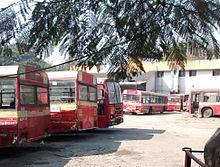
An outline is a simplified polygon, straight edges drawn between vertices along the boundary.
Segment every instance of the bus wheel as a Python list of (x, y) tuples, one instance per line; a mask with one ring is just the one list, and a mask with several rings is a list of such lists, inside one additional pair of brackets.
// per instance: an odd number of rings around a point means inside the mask
[(148, 113), (151, 114), (152, 114), (152, 107), (150, 107)]
[(204, 118), (208, 118), (212, 116), (213, 112), (212, 109), (208, 108), (204, 108), (202, 111), (202, 115)]

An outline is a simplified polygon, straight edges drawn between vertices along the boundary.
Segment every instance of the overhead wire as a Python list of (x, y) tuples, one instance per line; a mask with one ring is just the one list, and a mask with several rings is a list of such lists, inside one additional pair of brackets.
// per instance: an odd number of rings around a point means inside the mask
[(45, 71), (52, 68), (67, 64), (73, 62), (74, 62), (80, 59), (88, 57), (89, 56), (84, 56), (82, 57), (73, 59), (66, 61), (62, 63), (47, 67), (44, 68), (40, 68), (38, 69), (25, 72), (22, 72), (15, 74), (4, 75), (0, 76), (0, 78), (12, 77), (16, 77), (17, 76), (26, 74), (31, 73), (42, 71)]

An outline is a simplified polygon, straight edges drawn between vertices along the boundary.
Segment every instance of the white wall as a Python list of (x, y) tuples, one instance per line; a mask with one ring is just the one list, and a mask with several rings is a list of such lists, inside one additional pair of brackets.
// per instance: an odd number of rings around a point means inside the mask
[(155, 91), (155, 81), (156, 73), (153, 71), (149, 71), (146, 79), (147, 83), (146, 90), (149, 91)]
[(219, 88), (220, 86), (220, 76), (213, 76), (212, 74), (212, 70), (200, 70), (202, 71), (197, 71), (197, 75), (193, 77), (189, 77), (189, 71), (187, 76), (186, 74), (185, 84), (186, 82), (186, 87), (185, 91), (187, 92), (191, 90), (190, 89), (194, 87), (195, 88)]
[(156, 80), (156, 85), (155, 83), (156, 87), (156, 92), (166, 93), (170, 93), (170, 92), (172, 85), (172, 81), (171, 72), (169, 71), (164, 71), (164, 76), (160, 78), (157, 77)]

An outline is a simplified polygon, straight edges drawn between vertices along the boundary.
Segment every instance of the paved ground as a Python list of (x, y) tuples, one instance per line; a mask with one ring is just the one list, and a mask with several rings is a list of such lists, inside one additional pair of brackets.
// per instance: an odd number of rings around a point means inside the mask
[[(163, 113), (165, 114), (143, 115), (125, 115), (125, 122), (118, 126), (112, 128), (79, 133), (75, 134), (67, 134), (54, 136), (47, 139), (43, 142), (39, 142), (15, 148), (1, 149), (0, 152), (0, 166), (3, 167), (5, 166), (10, 167), (16, 166), (17, 167), (29, 166), (34, 167), (76, 167), (102, 167), (106, 166), (123, 167), (183, 167), (184, 161), (184, 153), (181, 149), (186, 146), (199, 150), (203, 149), (205, 143), (208, 139), (220, 125), (220, 118), (197, 118), (193, 117), (187, 113)], [(198, 157), (201, 157), (201, 161), (203, 155), (199, 153)], [(193, 164), (192, 167), (198, 167), (198, 165)]]

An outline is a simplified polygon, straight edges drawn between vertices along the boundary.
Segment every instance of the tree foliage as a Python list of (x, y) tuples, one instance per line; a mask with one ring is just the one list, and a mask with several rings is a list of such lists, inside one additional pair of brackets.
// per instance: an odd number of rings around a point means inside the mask
[[(183, 67), (187, 59), (186, 54), (186, 47), (195, 49), (202, 50), (208, 58), (219, 57), (219, 45), (213, 34), (220, 24), (220, 4), (219, 0), (128, 0), (101, 0), (97, 1), (91, 0), (46, 0), (37, 2), (31, 16), (31, 26), (28, 44), (38, 54), (42, 56), (49, 55), (50, 49), (54, 46), (60, 46), (60, 51), (64, 54), (68, 53), (71, 58), (78, 59), (77, 65), (82, 66), (91, 67), (98, 64), (110, 64), (109, 75), (118, 78), (123, 78), (130, 77), (144, 70), (142, 64), (142, 60), (159, 60), (164, 59), (168, 61), (171, 67), (177, 64)], [(23, 4), (28, 4), (27, 0), (22, 0)], [(29, 5), (23, 5), (26, 9)]]

